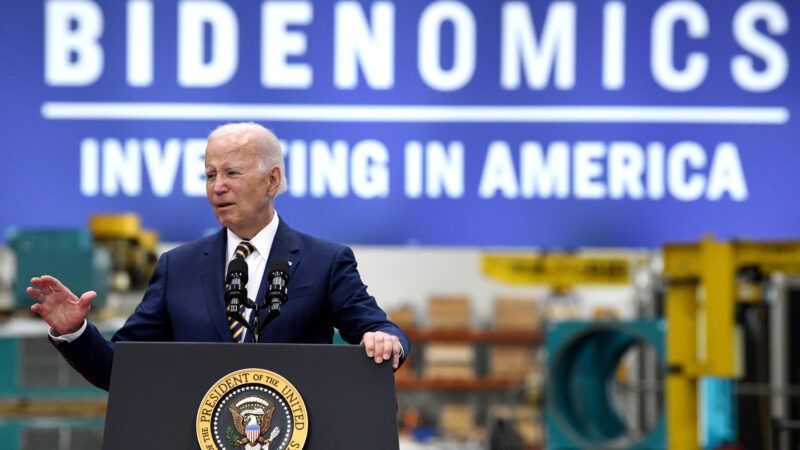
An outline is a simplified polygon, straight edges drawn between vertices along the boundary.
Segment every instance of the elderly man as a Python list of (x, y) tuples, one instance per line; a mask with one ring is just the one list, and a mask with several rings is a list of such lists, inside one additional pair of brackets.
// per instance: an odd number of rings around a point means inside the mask
[[(263, 299), (268, 282), (263, 274), (273, 259), (284, 258), (290, 265), (289, 300), (260, 337), (260, 342), (285, 343), (331, 343), (334, 327), (339, 329), (343, 338), (352, 344), (363, 343), (367, 356), (379, 363), (390, 361), (397, 369), (411, 348), (408, 339), (400, 329), (388, 320), (360, 279), (352, 251), (347, 247), (321, 240), (291, 229), (274, 210), (274, 198), (286, 189), (282, 151), (276, 137), (262, 126), (252, 123), (240, 123), (221, 126), (209, 135), (205, 157), (207, 199), (224, 229), (212, 236), (180, 246), (162, 255), (144, 298), (122, 328), (108, 342), (86, 318), (96, 292), (90, 291), (78, 297), (51, 275), (33, 278), (26, 292), (37, 301), (30, 309), (49, 323), (51, 340), (71, 365), (96, 386), (108, 389), (115, 341), (166, 341), (245, 342), (247, 331), (235, 322), (227, 320), (224, 298), (225, 266), (238, 254), (249, 264), (248, 298)], [(243, 315), (251, 320), (252, 311), (248, 309)]]

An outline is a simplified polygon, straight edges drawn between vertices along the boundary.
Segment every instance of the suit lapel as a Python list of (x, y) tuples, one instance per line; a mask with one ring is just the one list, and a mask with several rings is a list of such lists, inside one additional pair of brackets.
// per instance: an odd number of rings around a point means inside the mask
[(225, 312), (224, 288), (226, 254), (226, 231), (224, 228), (207, 242), (203, 252), (203, 259), (201, 263), (202, 283), (205, 300), (211, 320), (222, 342), (233, 342), (232, 336), (227, 324), (227, 318)]
[[(256, 300), (259, 301), (264, 299), (269, 282), (269, 268), (273, 261), (282, 258), (288, 261), (290, 265), (289, 275), (290, 279), (300, 261), (299, 246), (294, 231), (281, 218), (268, 258), (267, 263), (257, 295)], [(262, 321), (266, 315), (266, 311), (261, 311), (259, 317)]]

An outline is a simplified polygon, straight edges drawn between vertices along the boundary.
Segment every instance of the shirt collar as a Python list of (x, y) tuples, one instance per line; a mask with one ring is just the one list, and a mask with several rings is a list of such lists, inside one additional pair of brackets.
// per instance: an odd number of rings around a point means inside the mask
[[(267, 260), (278, 228), (279, 218), (277, 211), (274, 210), (273, 219), (249, 241), (255, 248), (253, 253), (254, 257), (259, 257)], [(227, 231), (227, 262), (232, 259), (236, 248), (243, 239), (238, 236), (228, 228)]]

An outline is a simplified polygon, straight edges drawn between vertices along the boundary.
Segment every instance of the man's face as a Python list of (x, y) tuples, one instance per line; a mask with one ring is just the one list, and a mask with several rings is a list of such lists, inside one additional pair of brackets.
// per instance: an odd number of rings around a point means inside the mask
[(258, 157), (253, 139), (245, 134), (227, 134), (210, 139), (207, 145), (205, 157), (206, 190), (208, 199), (220, 223), (244, 239), (250, 239), (271, 220), (272, 212), (271, 204), (275, 193), (274, 179), (271, 175), (277, 169), (273, 168), (264, 173), (258, 169)]

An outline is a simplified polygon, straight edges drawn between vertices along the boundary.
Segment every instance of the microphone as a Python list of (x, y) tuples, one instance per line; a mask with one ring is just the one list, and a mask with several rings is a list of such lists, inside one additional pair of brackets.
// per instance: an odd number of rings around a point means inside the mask
[(240, 320), (241, 316), (240, 310), (242, 305), (246, 303), (247, 299), (247, 294), (246, 285), (248, 281), (248, 269), (247, 264), (244, 259), (234, 258), (229, 264), (225, 287), (225, 293), (226, 311), (228, 316), (232, 316), (235, 320)]
[(288, 301), (288, 291), (287, 287), (289, 280), (289, 273), (290, 267), (288, 261), (284, 259), (276, 259), (271, 264), (268, 271), (269, 287), (266, 296), (268, 311), (268, 316), (277, 316), (280, 312), (280, 307)]
[(253, 327), (254, 342), (259, 342), (261, 333), (265, 326), (277, 317), (280, 313), (280, 308), (288, 299), (289, 265), (288, 261), (284, 259), (274, 259), (270, 265), (267, 274), (269, 284), (265, 298), (267, 313), (262, 323), (259, 312), (262, 303), (257, 300)]

